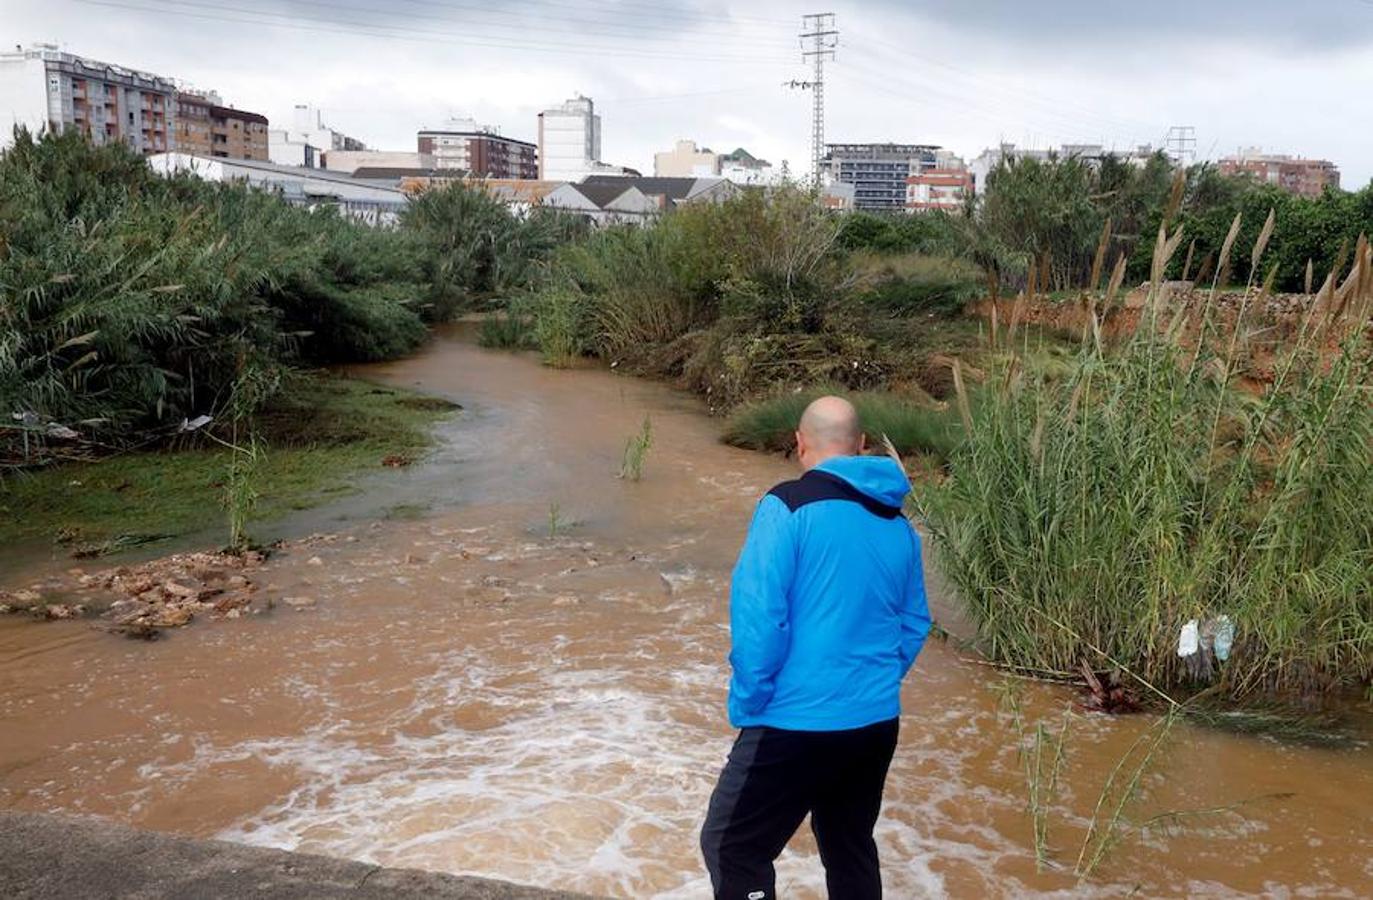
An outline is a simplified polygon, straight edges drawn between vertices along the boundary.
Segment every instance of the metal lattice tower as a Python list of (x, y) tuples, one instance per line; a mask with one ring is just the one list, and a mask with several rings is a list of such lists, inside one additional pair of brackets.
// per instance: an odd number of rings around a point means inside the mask
[(1169, 128), (1166, 140), (1167, 152), (1176, 165), (1185, 167), (1195, 161), (1196, 153), (1195, 126), (1173, 126)]
[(802, 85), (813, 90), (812, 155), (812, 177), (817, 189), (821, 184), (821, 163), (825, 152), (824, 129), (824, 97), (823, 64), (826, 59), (835, 60), (835, 51), (838, 45), (838, 33), (834, 13), (803, 15), (803, 30), (800, 35), (803, 60), (812, 62), (814, 67), (813, 81)]

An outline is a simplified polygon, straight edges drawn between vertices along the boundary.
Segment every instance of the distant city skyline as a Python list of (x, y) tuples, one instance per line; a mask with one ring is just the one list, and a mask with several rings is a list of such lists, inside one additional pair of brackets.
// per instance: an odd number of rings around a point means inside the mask
[[(651, 173), (655, 154), (686, 138), (721, 151), (741, 146), (801, 176), (809, 169), (810, 97), (781, 83), (806, 77), (796, 36), (806, 7), (760, 1), (738, 15), (711, 1), (659, 9), (644, 1), (533, 0), (512, 10), (441, 0), (342, 0), (338, 4), (309, 0), (7, 0), (3, 39), (10, 45), (49, 40), (70, 52), (156, 73), (221, 95), (228, 104), (286, 122), (296, 104), (316, 105), (332, 126), (380, 150), (414, 150), (416, 131), (456, 115), (492, 125), (509, 138), (537, 141), (537, 113), (579, 93), (593, 98), (602, 121), (602, 159)], [(827, 139), (838, 142), (895, 141), (940, 145), (966, 158), (1005, 141), (1032, 148), (1084, 142), (1127, 151), (1142, 143), (1161, 144), (1170, 125), (1194, 125), (1199, 158), (1217, 159), (1242, 147), (1334, 161), (1347, 189), (1359, 189), (1373, 177), (1373, 147), (1358, 126), (1373, 114), (1373, 2), (1322, 0), (1298, 18), (1285, 5), (1218, 0), (1202, 5), (1163, 0), (1145, 22), (1137, 8), (1110, 9), (1076, 0), (1031, 6), (1000, 0), (977, 3), (928, 0), (917, 7), (893, 2), (833, 4), (841, 37), (836, 61), (826, 68)]]

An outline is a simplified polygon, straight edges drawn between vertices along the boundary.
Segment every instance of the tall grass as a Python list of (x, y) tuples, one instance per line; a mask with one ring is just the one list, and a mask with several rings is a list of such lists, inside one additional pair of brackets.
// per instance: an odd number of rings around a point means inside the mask
[[(1270, 692), (1315, 692), (1368, 683), (1373, 676), (1373, 466), (1373, 367), (1366, 331), (1373, 294), (1373, 254), (1361, 240), (1351, 275), (1338, 287), (1333, 272), (1295, 342), (1275, 364), (1273, 383), (1257, 392), (1240, 389), (1237, 379), (1248, 338), (1243, 316), (1229, 339), (1207, 330), (1190, 350), (1178, 343), (1179, 319), (1162, 306), (1160, 284), (1183, 235), (1159, 229), (1149, 306), (1136, 332), (1120, 347), (1107, 347), (1093, 328), (1066, 378), (1036, 376), (1014, 359), (994, 376), (951, 459), (953, 476), (944, 489), (921, 491), (919, 501), (935, 535), (940, 564), (972, 616), (986, 651), (994, 660), (1047, 671), (1074, 671), (1082, 660), (1117, 669), (1161, 692), (1212, 686), (1217, 695), (1239, 700)], [(1207, 649), (1188, 659), (1178, 657), (1179, 632), (1191, 619), (1200, 622), (1204, 638), (1223, 614), (1235, 624), (1234, 650), (1227, 660)], [(1257, 273), (1274, 225), (1270, 216), (1245, 261)], [(1245, 306), (1251, 309), (1267, 288), (1250, 281)]]
[(803, 410), (815, 399), (827, 393), (842, 393), (856, 406), (869, 447), (878, 447), (886, 436), (902, 454), (923, 453), (946, 459), (961, 439), (963, 432), (957, 412), (944, 405), (883, 392), (846, 392), (842, 390), (818, 387), (800, 391), (787, 391), (741, 405), (728, 419), (723, 436), (725, 442), (740, 447), (777, 452), (790, 452), (795, 446), (794, 434)]
[[(356, 225), (327, 209), (297, 209), (272, 194), (236, 185), (213, 185), (190, 176), (158, 178), (138, 155), (121, 144), (95, 148), (77, 134), (33, 136), (19, 130), (13, 145), (0, 156), (0, 412), (8, 422), (13, 413), (74, 428), (85, 439), (115, 445), (175, 429), (182, 419), (218, 412), (245, 366), (268, 370), (294, 360), (321, 362), (391, 357), (414, 348), (426, 335), (417, 308), (420, 272), (417, 247), (408, 235)], [(0, 433), (0, 457), (6, 449), (8, 431)]]
[(646, 415), (641, 424), (639, 431), (627, 440), (623, 455), (619, 478), (637, 482), (642, 478), (643, 466), (652, 445), (652, 426), (650, 417)]

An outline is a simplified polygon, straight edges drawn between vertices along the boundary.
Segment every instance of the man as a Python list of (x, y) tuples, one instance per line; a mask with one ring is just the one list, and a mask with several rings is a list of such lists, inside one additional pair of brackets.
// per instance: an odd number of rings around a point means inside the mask
[(825, 870), (829, 896), (835, 900), (882, 896), (877, 850), (872, 834), (898, 732), (900, 684), (919, 652), (930, 629), (918, 535), (900, 511), (910, 486), (902, 467), (892, 458), (863, 456), (864, 440), (854, 406), (839, 397), (822, 397), (806, 408), (795, 436), (803, 477), (776, 486), (760, 501), (734, 572), (731, 589), (732, 676), (728, 707), (731, 724), (741, 729), (710, 801), (700, 842), (717, 899), (770, 900), (776, 896), (774, 862), (808, 812)]

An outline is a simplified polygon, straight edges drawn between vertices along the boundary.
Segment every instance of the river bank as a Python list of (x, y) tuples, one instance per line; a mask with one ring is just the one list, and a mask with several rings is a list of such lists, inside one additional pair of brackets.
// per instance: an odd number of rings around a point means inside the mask
[[(0, 588), (44, 591), (43, 586), (24, 583), (21, 573), (43, 560), (48, 574), (61, 574), (61, 560), (112, 558), (137, 561), (171, 552), (223, 547), (228, 541), (226, 489), (232, 452), (218, 442), (193, 433), (150, 450), (121, 453), (8, 474), (0, 485)], [(344, 506), (369, 479), (398, 480), (403, 470), (433, 447), (432, 425), (459, 410), (455, 403), (398, 386), (385, 386), (324, 371), (294, 374), (289, 387), (253, 420), (263, 453), (248, 482), (258, 497), (249, 516), (249, 533), (263, 543), (301, 534), (297, 528), (276, 528), (282, 520), (302, 520), (306, 511)]]
[[(0, 622), (0, 808), (89, 814), (161, 831), (445, 872), (472, 873), (614, 896), (696, 897), (705, 885), (695, 846), (700, 817), (731, 737), (725, 718), (728, 574), (756, 498), (794, 470), (784, 459), (723, 446), (701, 403), (665, 387), (595, 369), (551, 370), (526, 357), (477, 349), (460, 329), (443, 329), (424, 354), (355, 371), (380, 383), (422, 390), (464, 405), (463, 416), (438, 422), (434, 454), (400, 473), (404, 491), (382, 489), (391, 503), (418, 492), (429, 504), (419, 517), (357, 517), (334, 524), (339, 541), (283, 549), (261, 571), (264, 593), (316, 598), (315, 606), (187, 629), (150, 645), (111, 639), (78, 622)], [(1353, 746), (1333, 750), (1241, 736), (1179, 723), (1129, 811), (1129, 828), (1091, 881), (1080, 885), (1070, 869), (1101, 787), (1115, 764), (1155, 719), (1081, 715), (1063, 689), (1027, 682), (1018, 701), (1027, 728), (1072, 718), (1060, 796), (1051, 803), (1051, 867), (1039, 871), (1016, 730), (1003, 705), (1005, 679), (964, 652), (956, 636), (968, 634), (937, 577), (930, 584), (935, 616), (956, 638), (928, 645), (903, 692), (903, 731), (877, 836), (891, 896), (1230, 895), (1266, 893), (1356, 894), (1372, 877), (1373, 838), (1362, 799), (1373, 791), (1373, 716), (1364, 715)], [(803, 832), (778, 864), (788, 897), (821, 897), (823, 881), (813, 841)], [(623, 444), (650, 415), (655, 439), (639, 483), (618, 479)]]

